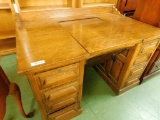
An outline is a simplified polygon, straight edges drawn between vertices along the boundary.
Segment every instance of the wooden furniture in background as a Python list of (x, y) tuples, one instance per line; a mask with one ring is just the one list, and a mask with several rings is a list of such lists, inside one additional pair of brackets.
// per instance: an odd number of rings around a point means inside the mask
[(115, 5), (117, 4), (117, 0), (81, 0), (81, 5), (78, 6), (83, 7), (90, 7), (93, 6), (91, 7), (96, 6), (102, 6)]
[(139, 0), (118, 0), (117, 4), (116, 8), (117, 6), (117, 8), (120, 12), (121, 13), (125, 15), (125, 16), (129, 16), (129, 17), (133, 16), (134, 12), (135, 11), (137, 6), (139, 2)]
[(8, 1), (6, 0), (0, 0), (0, 55), (4, 55), (8, 54), (15, 53), (16, 49), (15, 36), (15, 22), (14, 17), (11, 12)]
[(42, 0), (37, 2), (36, 0), (29, 0), (25, 1), (21, 0), (10, 0), (10, 2), (15, 3), (18, 9), (18, 12), (25, 12), (38, 11), (49, 10), (57, 8), (61, 8), (66, 9), (70, 8), (75, 7), (74, 4), (75, 3), (74, 0)]
[(159, 7), (160, 5), (160, 1), (158, 0), (140, 0), (136, 10), (134, 14), (133, 18), (142, 22), (147, 23), (154, 26), (158, 27), (160, 23), (160, 11)]
[(24, 12), (41, 11), (45, 10), (62, 9), (79, 8), (84, 7), (102, 6), (115, 5), (116, 7), (117, 1), (118, 0), (42, 0), (37, 2), (36, 0), (26, 0), (28, 1), (20, 0), (9, 0), (10, 2), (10, 6), (11, 6), (13, 12), (15, 12), (15, 11), (12, 5), (11, 4), (16, 4), (17, 8), (17, 10), (20, 14), (20, 12)]
[(0, 120), (3, 120), (5, 115), (6, 109), (6, 98), (8, 95), (12, 95), (14, 98), (18, 106), (20, 112), (24, 117), (29, 118), (33, 116), (34, 115), (33, 112), (31, 112), (26, 115), (22, 106), (21, 97), (21, 95), (20, 90), (18, 85), (14, 83), (10, 83), (10, 82), (4, 72), (2, 68), (1, 67), (0, 65)]
[[(142, 22), (147, 23), (156, 27), (159, 27), (160, 29), (160, 1), (158, 0), (140, 0), (134, 15), (133, 14), (133, 18)], [(159, 45), (151, 59), (141, 77), (141, 81), (142, 83), (144, 79), (159, 72), (160, 72), (160, 63), (159, 65), (160, 59), (159, 61), (160, 55), (160, 45)], [(149, 46), (153, 45), (152, 44), (152, 42), (151, 42)]]

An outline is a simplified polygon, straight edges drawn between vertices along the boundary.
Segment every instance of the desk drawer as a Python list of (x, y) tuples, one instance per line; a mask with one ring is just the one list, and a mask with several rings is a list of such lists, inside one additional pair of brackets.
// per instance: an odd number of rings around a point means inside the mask
[[(133, 83), (134, 81), (138, 81), (143, 72), (143, 70), (138, 73), (137, 71), (136, 74), (132, 75), (129, 75), (127, 79), (127, 85), (129, 83)], [(140, 68), (140, 70), (141, 70), (141, 69)]]
[(63, 98), (67, 96), (68, 95), (73, 94), (77, 92), (78, 92), (78, 83), (77, 82), (73, 82), (75, 83), (64, 85), (63, 86), (53, 89), (55, 88), (52, 88), (48, 90), (49, 89), (46, 90), (42, 93), (44, 98), (47, 102), (56, 101), (57, 101), (57, 99)]
[(129, 75), (127, 80), (126, 81), (126, 86), (133, 84), (139, 81), (139, 79), (143, 72), (147, 63), (146, 61), (144, 62), (142, 62), (133, 66), (132, 67)]
[(131, 76), (135, 76), (138, 75), (138, 74), (143, 72), (144, 68), (142, 67), (140, 68), (137, 69), (137, 68), (132, 69), (130, 73)]
[(61, 109), (77, 102), (78, 101), (79, 85), (77, 82), (73, 82), (75, 83), (71, 83), (66, 85), (60, 86), (62, 87), (47, 89), (42, 91), (42, 95), (43, 101), (45, 104), (47, 111), (47, 113), (51, 113)]
[(126, 87), (127, 86), (131, 85), (139, 81), (139, 77), (141, 76), (136, 76), (132, 78), (129, 78), (126, 83)]
[(77, 94), (74, 94), (67, 96), (62, 99), (64, 100), (60, 100), (55, 102), (45, 103), (46, 107), (47, 113), (50, 113), (48, 114), (55, 112), (64, 108), (73, 104), (77, 102)]
[(159, 39), (155, 39), (155, 40), (148, 41), (143, 43), (141, 51), (141, 53), (148, 53), (146, 52), (151, 53), (156, 49), (156, 48), (159, 43)]
[(75, 104), (63, 109), (63, 110), (58, 111), (55, 113), (48, 115), (48, 119), (51, 120), (69, 120), (75, 116), (81, 113), (81, 110), (78, 103), (76, 104)]
[(70, 82), (74, 81), (78, 78), (79, 74), (79, 64), (77, 63), (72, 65), (71, 65), (56, 69), (55, 69), (41, 73), (40, 73), (36, 75), (40, 89), (42, 89), (52, 86), (52, 87), (56, 87)]
[(135, 64), (137, 65), (132, 66), (130, 74), (130, 76), (137, 76), (137, 75), (142, 73), (144, 70), (147, 63), (146, 61), (139, 64)]
[(146, 54), (138, 55), (138, 56), (135, 61), (134, 64), (136, 64), (134, 65), (139, 64), (143, 62), (148, 62), (148, 61), (150, 58), (152, 54), (150, 53), (151, 54)]

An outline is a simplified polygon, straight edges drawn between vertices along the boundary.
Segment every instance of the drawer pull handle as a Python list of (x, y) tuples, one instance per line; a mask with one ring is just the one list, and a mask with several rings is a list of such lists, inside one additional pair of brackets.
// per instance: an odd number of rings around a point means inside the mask
[(115, 54), (111, 56), (113, 57), (112, 58), (113, 62), (116, 62), (117, 59)]

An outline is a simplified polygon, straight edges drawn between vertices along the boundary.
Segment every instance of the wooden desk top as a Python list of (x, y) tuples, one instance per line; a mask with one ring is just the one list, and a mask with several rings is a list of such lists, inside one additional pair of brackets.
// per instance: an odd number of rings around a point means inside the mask
[[(137, 43), (142, 42), (144, 38), (145, 39), (159, 36), (160, 30), (154, 27), (132, 19), (127, 17), (113, 14), (109, 13), (105, 14), (97, 15), (96, 16), (86, 19), (79, 19), (72, 21), (71, 18), (64, 18), (59, 19), (59, 21), (64, 21), (59, 24), (64, 27), (84, 48), (90, 53), (90, 57), (92, 57), (121, 48), (126, 47), (133, 46)], [(66, 20), (69, 19), (70, 21)]]
[[(58, 67), (67, 64), (75, 62), (79, 60), (86, 59), (102, 54), (122, 48), (127, 47), (133, 46), (137, 43), (141, 42), (145, 39), (152, 37), (160, 37), (160, 29), (154, 27), (134, 20), (120, 15), (116, 15), (109, 13), (105, 14), (95, 15), (86, 15), (91, 17), (87, 18), (84, 16), (76, 17), (76, 20), (70, 17), (63, 18), (51, 19), (23, 22), (17, 22), (17, 49), (18, 69), (18, 73), (24, 73), (35, 68), (40, 67), (47, 66)], [(73, 21), (67, 21), (71, 19)], [(36, 64), (42, 64), (37, 66)]]
[(88, 54), (82, 46), (76, 41), (66, 32), (65, 32), (63, 28), (59, 26), (56, 22), (51, 19), (47, 20), (36, 21), (26, 22), (22, 22), (17, 24), (18, 27), (17, 32), (17, 39), (16, 43), (17, 49), (18, 69), (18, 73), (26, 72), (27, 71), (33, 69), (37, 67), (36, 64), (40, 64), (42, 65), (37, 65), (40, 66), (46, 65), (51, 66), (58, 67), (59, 65), (68, 64), (83, 59), (85, 59)]

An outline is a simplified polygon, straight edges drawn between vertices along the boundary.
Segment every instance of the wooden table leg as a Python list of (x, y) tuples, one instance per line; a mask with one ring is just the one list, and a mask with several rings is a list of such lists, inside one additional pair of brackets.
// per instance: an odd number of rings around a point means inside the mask
[(32, 112), (31, 112), (26, 115), (22, 106), (21, 95), (21, 93), (18, 85), (14, 83), (11, 83), (10, 86), (9, 91), (10, 89), (9, 94), (13, 96), (18, 106), (20, 112), (25, 118), (29, 118), (33, 117), (34, 113)]

